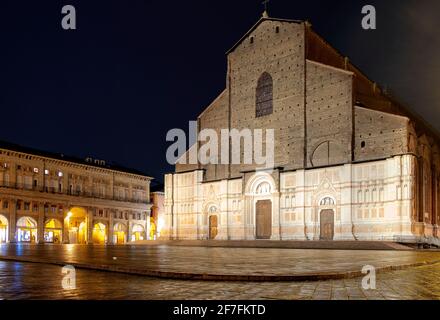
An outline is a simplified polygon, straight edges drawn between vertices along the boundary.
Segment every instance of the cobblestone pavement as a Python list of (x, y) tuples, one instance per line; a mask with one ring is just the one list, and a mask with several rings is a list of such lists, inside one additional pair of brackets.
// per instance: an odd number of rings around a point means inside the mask
[(313, 250), (271, 249), (236, 248), (177, 247), (167, 246), (148, 247), (140, 246), (88, 246), (72, 245), (46, 246), (30, 245), (0, 245), (0, 256), (13, 256), (35, 258), (45, 262), (61, 261), (66, 264), (80, 263), (78, 264), (120, 266), (125, 268), (149, 270), (156, 270), (168, 272), (231, 275), (270, 275), (268, 276), (299, 274), (318, 274), (330, 272), (360, 271), (364, 265), (371, 265), (377, 268), (388, 266), (414, 264), (426, 261), (440, 261), (440, 252), (398, 251)]
[(379, 274), (377, 278), (377, 290), (362, 290), (362, 278), (343, 280), (312, 282), (282, 282), (272, 283), (220, 282), (167, 280), (105, 272), (82, 270), (76, 270), (76, 290), (62, 290), (62, 267), (50, 265), (0, 261), (0, 299), (70, 299), (117, 300), (123, 299), (140, 300), (206, 300), (265, 300), (269, 299), (286, 300), (312, 299), (321, 300), (365, 300), (402, 299), (406, 300), (421, 299), (440, 300), (440, 264), (426, 266)]

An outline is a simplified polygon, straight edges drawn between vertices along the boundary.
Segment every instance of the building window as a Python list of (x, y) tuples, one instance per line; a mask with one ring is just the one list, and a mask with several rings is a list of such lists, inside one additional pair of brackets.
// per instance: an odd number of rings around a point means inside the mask
[(44, 169), (45, 175), (49, 175), (49, 170), (45, 169), (45, 171)]
[(34, 173), (38, 174), (39, 173), (39, 169), (38, 168), (34, 168), (33, 171)]
[(254, 42), (254, 37), (250, 37), (250, 43), (253, 44)]
[(256, 117), (262, 117), (273, 113), (273, 81), (271, 75), (265, 71), (260, 77), (257, 84), (256, 95)]
[(58, 177), (63, 177), (63, 174), (60, 170), (58, 173)]
[(33, 212), (38, 212), (38, 204), (33, 204), (33, 210), (32, 208)]
[(372, 196), (372, 202), (377, 202), (377, 190), (375, 189), (373, 189)]
[(8, 201), (3, 201), (3, 209), (8, 209), (9, 205)]
[(286, 196), (285, 201), (285, 208), (290, 208), (290, 200), (289, 196)]
[(24, 205), (24, 209), (25, 211), (29, 211), (30, 209), (30, 203), (29, 202), (25, 202)]
[(276, 33), (278, 34), (280, 31), (280, 29), (278, 25), (275, 30)]
[(361, 147), (363, 150), (366, 146), (366, 143), (367, 142), (363, 141), (361, 143)]

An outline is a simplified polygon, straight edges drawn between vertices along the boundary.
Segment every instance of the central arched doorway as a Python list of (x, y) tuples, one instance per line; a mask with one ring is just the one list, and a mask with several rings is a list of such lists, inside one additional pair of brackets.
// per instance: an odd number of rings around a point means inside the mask
[(320, 240), (326, 241), (330, 241), (334, 240), (334, 210), (330, 209), (325, 209), (321, 211), (320, 216)]
[(37, 223), (33, 218), (29, 217), (21, 217), (17, 222), (17, 241), (20, 243), (36, 243), (38, 239), (37, 238)]
[(0, 215), (0, 244), (5, 243), (8, 241), (8, 220), (2, 215)]
[(126, 227), (125, 225), (121, 223), (117, 223), (114, 227), (113, 238), (113, 243), (116, 244), (125, 244), (126, 242)]
[(261, 200), (256, 202), (256, 240), (264, 240), (271, 239), (272, 233), (272, 200)]
[(216, 215), (210, 215), (209, 218), (209, 240), (215, 240), (218, 234), (218, 216)]
[(62, 226), (61, 222), (56, 219), (51, 219), (46, 222), (44, 230), (44, 242), (49, 243), (57, 244), (61, 244), (62, 242)]
[(139, 224), (135, 224), (134, 226), (133, 224), (132, 230), (131, 241), (140, 241), (145, 239), (145, 230), (143, 226)]
[(325, 196), (320, 200), (319, 205), (320, 215), (319, 213), (320, 223), (320, 232), (319, 239), (323, 241), (333, 241), (335, 236), (335, 216), (336, 202), (334, 198), (330, 196)]
[(106, 244), (107, 240), (106, 231), (106, 226), (102, 223), (96, 223), (94, 226), (92, 234), (92, 238), (93, 244), (97, 244), (101, 245)]
[(68, 233), (69, 244), (87, 244), (87, 213), (85, 209), (76, 207), (70, 210), (67, 215), (66, 220), (66, 229)]

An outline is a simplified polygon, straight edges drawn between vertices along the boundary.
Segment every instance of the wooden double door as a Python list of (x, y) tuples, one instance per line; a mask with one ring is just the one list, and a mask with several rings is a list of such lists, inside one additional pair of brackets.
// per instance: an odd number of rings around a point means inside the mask
[(269, 200), (264, 200), (256, 202), (256, 239), (270, 239), (272, 235), (272, 202)]
[(215, 240), (218, 234), (218, 216), (216, 215), (211, 215), (209, 218), (209, 240)]
[(334, 240), (334, 215), (335, 215), (333, 210), (322, 210), (320, 214), (320, 240), (326, 241), (330, 241)]

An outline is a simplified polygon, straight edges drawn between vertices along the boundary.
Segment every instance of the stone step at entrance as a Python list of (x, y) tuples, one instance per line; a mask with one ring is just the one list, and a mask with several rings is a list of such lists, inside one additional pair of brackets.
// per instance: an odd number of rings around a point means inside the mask
[(140, 241), (129, 244), (132, 245), (159, 246), (174, 246), (197, 247), (214, 247), (237, 248), (268, 248), (291, 249), (318, 249), (341, 250), (414, 250), (409, 246), (393, 242), (373, 241), (278, 241), (262, 240), (246, 241), (242, 240), (236, 241), (232, 240), (228, 241), (210, 240), (160, 240), (158, 241)]

